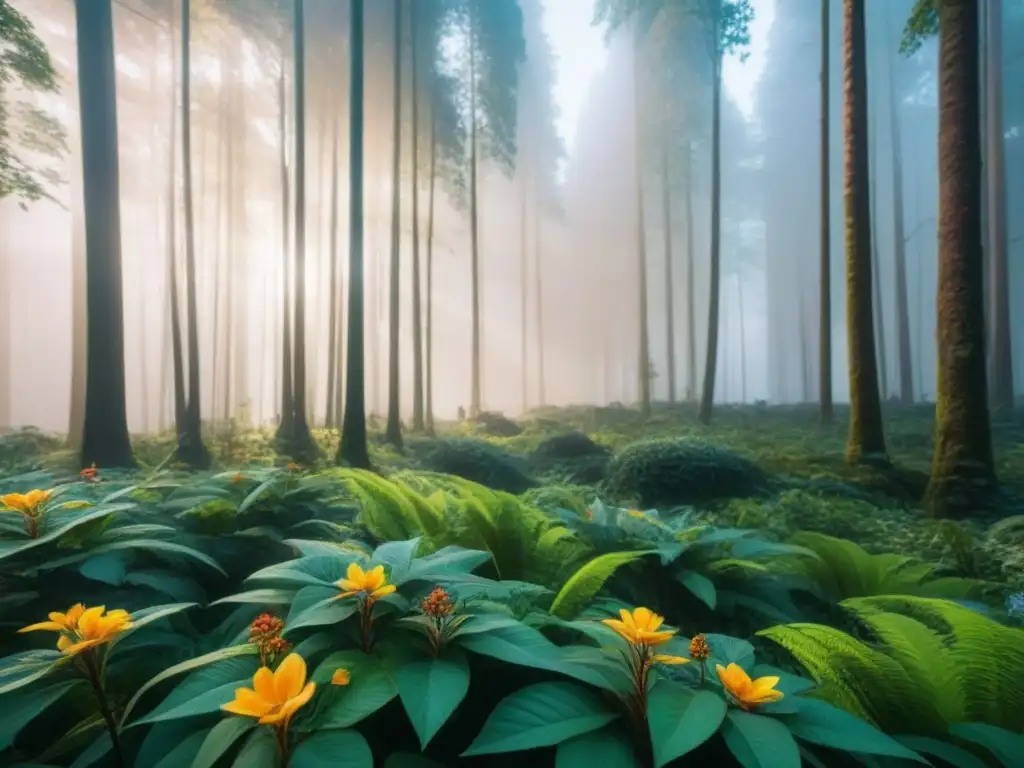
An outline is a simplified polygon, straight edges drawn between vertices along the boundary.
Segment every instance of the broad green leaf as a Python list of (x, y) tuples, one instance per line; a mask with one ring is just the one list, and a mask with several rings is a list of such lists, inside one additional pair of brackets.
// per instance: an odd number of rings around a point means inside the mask
[(365, 566), (366, 557), (351, 553), (335, 555), (322, 555), (302, 558), (268, 566), (250, 575), (245, 581), (250, 582), (268, 582), (297, 587), (305, 585), (310, 585), (330, 587), (335, 585), (337, 581), (345, 577), (348, 564), (355, 561)]
[(81, 680), (75, 679), (54, 684), (46, 687), (11, 695), (3, 699), (3, 716), (0, 720), (0, 753), (12, 745), (19, 732), (30, 722), (65, 695), (68, 691), (85, 682)]
[(910, 735), (902, 735), (893, 737), (904, 746), (920, 754), (935, 757), (955, 768), (986, 768), (985, 762), (961, 747), (929, 737)]
[(729, 749), (743, 768), (801, 768), (802, 763), (799, 748), (785, 724), (773, 718), (731, 709), (727, 714), (722, 726), (722, 734)]
[(257, 721), (253, 718), (228, 715), (210, 730), (202, 744), (198, 753), (193, 760), (191, 768), (213, 768), (221, 757), (244, 735), (256, 727)]
[(492, 558), (490, 554), (479, 550), (473, 550), (455, 546), (446, 546), (434, 553), (414, 560), (405, 576), (405, 582), (420, 580), (435, 581), (461, 574), (467, 574)]
[(717, 591), (713, 582), (704, 575), (694, 571), (685, 570), (677, 574), (676, 578), (681, 584), (711, 610), (715, 610), (717, 603)]
[(195, 605), (194, 603), (177, 603), (155, 606), (137, 611), (132, 614), (132, 620), (133, 626), (131, 631), (137, 630), (166, 617), (183, 611)]
[(277, 766), (278, 762), (278, 746), (271, 728), (261, 727), (253, 730), (246, 740), (233, 763), (233, 768), (249, 768)]
[(659, 680), (649, 692), (648, 707), (648, 724), (656, 768), (663, 766), (697, 748), (713, 736), (721, 727), (727, 711), (726, 702), (718, 695), (709, 691), (694, 691), (666, 680)]
[(112, 510), (107, 508), (92, 509), (85, 513), (77, 516), (69, 515), (71, 519), (58, 525), (35, 539), (0, 540), (0, 560), (7, 558), (56, 541), (76, 528), (112, 514)]
[[(216, 668), (209, 670), (207, 674), (194, 674), (180, 685), (158, 706), (157, 710), (165, 706), (177, 696), (183, 702), (211, 687), (230, 681), (244, 679), (246, 673), (251, 677), (258, 667), (258, 661), (254, 658), (258, 652), (256, 646), (246, 644), (217, 650), (172, 666), (150, 679), (139, 689), (128, 703), (121, 718), (120, 728), (125, 728), (130, 714), (144, 694), (157, 685), (179, 674), (201, 670), (205, 667), (223, 662)], [(140, 724), (142, 720), (131, 723), (130, 727)], [(250, 657), (243, 660), (237, 657)]]
[(8, 694), (13, 691), (29, 685), (41, 679), (50, 673), (56, 666), (56, 661), (40, 666), (33, 666), (23, 674), (15, 677), (13, 674), (9, 678), (6, 674), (0, 679), (4, 679), (4, 684), (0, 686), (0, 695)]
[(922, 757), (868, 723), (841, 709), (821, 700), (800, 698), (796, 714), (783, 716), (793, 736), (807, 742), (834, 749), (865, 754), (888, 756), (927, 763)]
[(389, 755), (384, 762), (384, 768), (445, 768), (444, 765), (421, 755), (404, 752), (397, 752)]
[(618, 729), (611, 727), (604, 728), (577, 736), (559, 744), (556, 753), (555, 768), (641, 768), (641, 764), (628, 738)]
[(239, 603), (245, 604), (268, 605), (279, 605), (291, 603), (296, 594), (295, 590), (287, 589), (266, 588), (252, 590), (227, 596), (212, 602), (210, 606)]
[(336, 624), (352, 616), (358, 610), (358, 601), (354, 599), (339, 599), (339, 592), (336, 587), (314, 586), (303, 586), (295, 596), (285, 622), (285, 630), (286, 634), (302, 627), (321, 626)]
[(546, 682), (528, 686), (508, 696), (498, 704), (469, 748), (463, 752), (464, 757), (518, 751), (556, 745), (573, 737), (599, 729), (617, 717), (595, 692), (572, 682)]
[(359, 732), (354, 730), (335, 730), (316, 733), (300, 744), (294, 751), (289, 762), (289, 768), (374, 768), (373, 755), (367, 742)]
[[(386, 667), (376, 658), (355, 649), (331, 654), (319, 665), (311, 678), (318, 686), (318, 700), (315, 704), (315, 710), (308, 722), (308, 728), (318, 731), (335, 728), (348, 728), (373, 714), (388, 704), (398, 693), (395, 683)], [(334, 686), (329, 682), (335, 671), (341, 667), (349, 671), (350, 683), (345, 686)]]
[(79, 568), (79, 572), (86, 578), (114, 586), (119, 586), (123, 583), (128, 570), (129, 557), (126, 553), (116, 552), (110, 552), (92, 557), (84, 561)]
[(422, 540), (421, 536), (402, 541), (392, 541), (379, 545), (371, 557), (370, 566), (384, 565), (389, 574), (389, 582), (399, 585), (405, 578), (413, 562), (415, 554)]
[(966, 741), (982, 746), (996, 756), (1006, 768), (1018, 768), (1020, 761), (1020, 756), (1024, 754), (1024, 734), (1014, 733), (1005, 729), (983, 723), (957, 723), (950, 728), (951, 734)]
[[(168, 752), (164, 752), (160, 760), (154, 764), (154, 768), (183, 768), (183, 766), (190, 766), (192, 761), (198, 754), (211, 728), (189, 734), (175, 743)], [(143, 762), (140, 755), (136, 763), (139, 766), (151, 764)]]
[(717, 663), (726, 666), (731, 663), (735, 663), (745, 669), (749, 669), (754, 666), (755, 658), (755, 652), (752, 644), (745, 640), (726, 635), (716, 634), (707, 634), (706, 637), (711, 653), (708, 663), (709, 669), (713, 671)]
[(109, 732), (104, 729), (90, 745), (83, 750), (79, 751), (75, 760), (71, 764), (71, 768), (88, 768), (100, 762), (105, 756), (113, 750), (113, 744)]
[(178, 602), (205, 603), (207, 599), (205, 591), (194, 579), (172, 570), (155, 568), (132, 570), (125, 576), (125, 583), (130, 585), (146, 587), (167, 596)]
[(447, 657), (417, 660), (398, 666), (395, 677), (402, 703), (420, 741), (421, 749), (425, 750), (430, 741), (464, 699), (469, 689), (470, 669), (465, 657), (458, 648), (453, 648)]
[(653, 553), (653, 550), (631, 552), (615, 552), (604, 554), (594, 558), (582, 566), (570, 576), (556, 596), (550, 608), (550, 613), (566, 620), (574, 619), (578, 614), (600, 591), (606, 582), (619, 567), (630, 563), (645, 555)]

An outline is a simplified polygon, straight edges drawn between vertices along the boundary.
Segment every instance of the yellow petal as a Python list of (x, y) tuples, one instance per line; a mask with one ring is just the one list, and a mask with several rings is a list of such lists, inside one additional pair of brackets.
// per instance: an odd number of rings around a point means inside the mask
[(18, 630), (19, 633), (23, 633), (35, 631), (49, 631), (62, 632), (66, 628), (64, 624), (53, 621), (46, 621), (27, 626)]
[(105, 610), (105, 606), (99, 606), (86, 609), (82, 614), (77, 623), (77, 627), (79, 634), (86, 638), (95, 637), (98, 631), (100, 618), (103, 614)]
[(637, 607), (633, 613), (633, 619), (637, 629), (652, 632), (658, 629), (664, 619), (646, 607)]
[(224, 711), (244, 716), (257, 717), (262, 717), (273, 709), (273, 704), (266, 701), (250, 688), (236, 688), (234, 700), (220, 707)]
[[(58, 647), (65, 655), (70, 656), (74, 655), (83, 651), (101, 644), (104, 642), (104, 638), (91, 638), (75, 642), (62, 648), (60, 640), (58, 642)], [(63, 635), (61, 639), (67, 639)]]
[(627, 624), (621, 621), (613, 619), (604, 619), (602, 622), (628, 641), (632, 642), (635, 636), (635, 629), (631, 627)]
[(296, 653), (291, 653), (281, 662), (274, 674), (274, 686), (276, 697), (274, 701), (283, 703), (299, 695), (305, 685), (307, 672), (306, 664), (302, 656)]
[(669, 665), (680, 665), (690, 663), (690, 659), (684, 657), (660, 654), (656, 654), (653, 658), (654, 662)]
[(720, 680), (725, 688), (734, 694), (741, 698), (744, 693), (748, 690), (751, 684), (751, 680), (745, 671), (738, 665), (734, 663), (730, 663), (727, 668), (716, 664), (716, 670)]
[(361, 584), (348, 579), (341, 579), (335, 584), (339, 589), (344, 590), (344, 594), (341, 596), (349, 596), (354, 594), (360, 590)]
[(315, 682), (310, 682), (299, 692), (297, 696), (290, 698), (280, 709), (286, 724), (293, 714), (311, 700), (316, 688)]
[(0, 497), (0, 501), (6, 507), (22, 513), (26, 512), (28, 508), (27, 499), (23, 494), (13, 493)]
[(771, 691), (779, 683), (780, 678), (776, 676), (766, 676), (755, 679), (751, 682), (750, 693), (755, 696)]
[(280, 702), (276, 696), (276, 691), (274, 683), (274, 672), (269, 668), (264, 666), (257, 670), (253, 679), (253, 688), (257, 696), (271, 704)]
[(331, 685), (342, 686), (348, 685), (351, 681), (351, 676), (348, 670), (344, 668), (339, 668), (334, 671), (331, 681)]
[(383, 565), (378, 565), (365, 574), (363, 587), (367, 591), (371, 592), (383, 586), (386, 582), (386, 578)]
[(620, 609), (619, 614), (623, 624), (633, 630), (637, 629), (637, 625), (632, 614), (627, 609)]
[(346, 573), (347, 580), (361, 586), (365, 578), (365, 573), (358, 563), (353, 562), (348, 565)]
[(357, 594), (360, 590), (351, 590), (351, 589), (340, 593), (333, 599), (340, 599), (350, 597)]
[(65, 635), (61, 635), (58, 639), (57, 643), (57, 647), (59, 651), (64, 652), (72, 645), (72, 641), (69, 637)]
[(68, 622), (72, 625), (76, 625), (85, 611), (85, 606), (81, 603), (77, 603), (69, 609), (66, 615)]
[(391, 584), (385, 584), (385, 585), (373, 590), (371, 593), (371, 598), (375, 600), (384, 597), (393, 593), (397, 590), (396, 586)]
[(275, 710), (270, 712), (259, 718), (258, 723), (262, 725), (268, 725), (277, 726), (282, 724), (285, 720), (285, 716), (280, 710)]

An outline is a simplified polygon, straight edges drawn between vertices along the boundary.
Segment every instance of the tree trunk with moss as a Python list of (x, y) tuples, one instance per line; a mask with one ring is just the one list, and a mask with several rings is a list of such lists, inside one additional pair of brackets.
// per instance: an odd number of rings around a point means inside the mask
[(986, 368), (981, 194), (982, 190), (978, 36), (979, 30), (979, 0), (945, 0), (941, 6), (939, 68), (939, 231), (937, 324), (938, 358), (935, 445), (931, 479), (926, 498), (936, 516), (961, 516), (974, 511), (994, 489), (996, 483), (989, 419)]
[(867, 68), (865, 22), (865, 0), (843, 0), (844, 103), (844, 188), (847, 308), (847, 334), (850, 387), (850, 417), (846, 454), (849, 463), (866, 461), (887, 462), (878, 384), (873, 315), (869, 161)]

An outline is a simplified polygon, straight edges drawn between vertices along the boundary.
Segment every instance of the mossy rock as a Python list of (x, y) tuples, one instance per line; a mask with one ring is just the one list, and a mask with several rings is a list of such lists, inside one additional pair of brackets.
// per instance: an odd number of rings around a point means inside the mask
[(645, 507), (700, 503), (720, 499), (756, 496), (767, 490), (770, 485), (769, 476), (751, 461), (731, 451), (702, 441), (683, 439), (662, 439), (639, 442), (627, 447), (614, 459), (609, 468), (608, 490), (615, 497), (634, 497)]
[(422, 468), (432, 471), (455, 475), (481, 484), (493, 489), (516, 494), (523, 493), (536, 485), (524, 461), (499, 447), (483, 441), (470, 438), (444, 438), (419, 442), (415, 448)]
[(470, 420), (479, 434), (495, 437), (515, 437), (521, 435), (524, 430), (518, 423), (498, 412), (483, 412)]
[(553, 461), (572, 460), (588, 457), (601, 456), (609, 456), (610, 450), (606, 447), (598, 444), (585, 434), (576, 430), (562, 434), (553, 436), (542, 441), (533, 452), (533, 458), (539, 460)]
[(537, 470), (557, 474), (564, 483), (593, 485), (602, 482), (606, 477), (611, 451), (606, 447), (594, 442), (589, 436), (577, 431), (573, 431), (546, 439), (538, 445), (531, 455), (530, 462)]

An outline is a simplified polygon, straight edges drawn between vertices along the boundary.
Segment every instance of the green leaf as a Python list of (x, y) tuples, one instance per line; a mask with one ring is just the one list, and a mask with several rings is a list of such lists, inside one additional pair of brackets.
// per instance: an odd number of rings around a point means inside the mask
[(25, 692), (20, 692), (4, 698), (3, 703), (4, 716), (0, 720), (0, 753), (12, 745), (19, 732), (32, 720), (54, 704), (72, 688), (84, 682), (76, 679)]
[(245, 581), (250, 582), (276, 582), (280, 584), (293, 586), (308, 585), (331, 587), (339, 580), (345, 577), (348, 564), (354, 561), (364, 566), (366, 558), (355, 553), (341, 553), (334, 555), (322, 555), (307, 557), (275, 564), (264, 568), (250, 575)]
[(405, 576), (404, 581), (435, 581), (461, 574), (467, 574), (492, 558), (490, 554), (479, 550), (473, 550), (455, 546), (446, 546), (434, 553), (414, 560)]
[(599, 696), (591, 690), (572, 682), (546, 682), (528, 686), (504, 698), (489, 716), (480, 733), (462, 756), (473, 756), (509, 752), (556, 745), (573, 737), (599, 729), (616, 718), (617, 714), (609, 711)]
[(752, 644), (745, 640), (726, 635), (716, 634), (705, 634), (711, 653), (708, 663), (709, 669), (714, 670), (717, 663), (726, 666), (731, 663), (735, 663), (745, 669), (749, 669), (754, 666), (755, 658), (755, 652)]
[(722, 734), (729, 749), (743, 768), (801, 768), (802, 763), (799, 748), (785, 724), (775, 719), (731, 709), (727, 714), (722, 726)]
[(594, 598), (617, 569), (645, 555), (654, 553), (654, 550), (631, 552), (614, 552), (601, 555), (586, 563), (570, 576), (556, 596), (551, 606), (550, 613), (566, 620), (574, 619), (585, 606)]
[(648, 723), (656, 768), (663, 766), (695, 749), (712, 737), (721, 727), (727, 711), (726, 702), (718, 695), (709, 691), (694, 691), (666, 680), (659, 680), (650, 691), (648, 703)]
[(71, 533), (75, 528), (105, 517), (113, 512), (109, 509), (104, 508), (100, 509), (93, 509), (73, 519), (46, 532), (36, 539), (0, 540), (0, 560), (22, 553), (26, 551), (58, 540), (65, 535)]
[(213, 768), (221, 757), (244, 735), (256, 727), (256, 720), (251, 718), (238, 716), (229, 716), (212, 728), (204, 740), (198, 753), (193, 760), (191, 768)]
[(798, 698), (799, 705), (796, 714), (783, 716), (790, 730), (795, 737), (807, 742), (834, 749), (857, 753), (888, 756), (927, 763), (921, 756), (880, 731), (870, 724), (839, 708), (820, 700), (804, 698)]
[(98, 736), (90, 745), (83, 750), (79, 751), (75, 760), (71, 764), (70, 768), (88, 768), (104, 758), (113, 748), (113, 744), (109, 732), (103, 731)]
[(194, 606), (196, 603), (175, 603), (155, 606), (137, 611), (131, 615), (133, 627), (130, 631), (135, 631), (166, 617), (180, 612)]
[(212, 602), (210, 606), (239, 603), (244, 604), (269, 605), (277, 605), (290, 604), (295, 596), (295, 591), (290, 589), (265, 588), (252, 590), (227, 596)]
[(717, 591), (713, 582), (704, 575), (694, 571), (685, 570), (676, 575), (677, 580), (688, 590), (711, 610), (715, 610), (717, 603)]
[(901, 735), (893, 737), (904, 746), (920, 754), (936, 757), (955, 768), (986, 768), (985, 762), (961, 747), (929, 737), (912, 735)]
[(278, 765), (278, 745), (273, 733), (273, 728), (261, 727), (253, 730), (232, 764), (233, 768), (260, 768)]
[(297, 747), (293, 753), (289, 762), (289, 768), (374, 768), (373, 756), (369, 745), (360, 733), (354, 730), (337, 730), (316, 733)]
[(950, 728), (951, 734), (966, 741), (982, 746), (993, 754), (1008, 768), (1018, 768), (1021, 755), (1024, 755), (1024, 735), (1016, 733), (994, 726), (983, 723), (957, 723)]
[(421, 749), (425, 750), (430, 741), (464, 699), (469, 689), (470, 669), (465, 657), (457, 647), (447, 657), (417, 660), (403, 664), (396, 671), (396, 680), (402, 703), (420, 741)]
[(128, 573), (125, 578), (125, 583), (130, 585), (146, 587), (162, 594), (178, 602), (206, 603), (206, 593), (194, 579), (171, 570), (154, 568), (133, 570)]
[[(331, 654), (318, 666), (311, 679), (316, 682), (323, 693), (318, 694), (315, 711), (306, 726), (310, 730), (322, 730), (334, 728), (348, 728), (373, 714), (385, 706), (398, 695), (398, 690), (388, 669), (376, 658), (355, 649)], [(338, 668), (349, 670), (351, 682), (345, 686), (332, 686), (329, 681)]]
[(370, 566), (384, 565), (389, 572), (389, 581), (394, 584), (400, 584), (404, 580), (410, 569), (416, 552), (422, 540), (421, 536), (406, 540), (386, 542), (377, 547), (372, 556)]
[(313, 586), (304, 586), (296, 594), (285, 622), (285, 634), (303, 627), (332, 625), (343, 621), (351, 616), (357, 611), (358, 601), (354, 599), (338, 599), (339, 592), (335, 587)]
[[(222, 686), (227, 683), (240, 683), (253, 675), (258, 667), (258, 660), (253, 657), (258, 653), (255, 646), (247, 644), (218, 650), (172, 666), (152, 678), (139, 689), (125, 708), (120, 727), (124, 729), (129, 716), (143, 694), (162, 682), (185, 672), (197, 671), (176, 688), (149, 716), (131, 723), (128, 728), (148, 722), (153, 722), (152, 718), (162, 711), (168, 711), (182, 704), (187, 705), (189, 701), (213, 688)], [(216, 707), (206, 711), (216, 711)], [(223, 703), (230, 700), (230, 696)]]
[(556, 755), (555, 768), (631, 768), (641, 768), (641, 764), (629, 740), (620, 730), (610, 727), (605, 728), (580, 735), (558, 744)]
[[(169, 752), (164, 753), (161, 759), (155, 764), (153, 768), (182, 768), (187, 765), (191, 765), (191, 762), (199, 752), (210, 729), (206, 729), (186, 736), (183, 740), (176, 742)], [(137, 760), (136, 765), (147, 765), (147, 763)]]
[(120, 586), (124, 581), (128, 568), (129, 556), (124, 553), (114, 552), (99, 555), (90, 558), (81, 564), (78, 571), (86, 578), (114, 586)]

